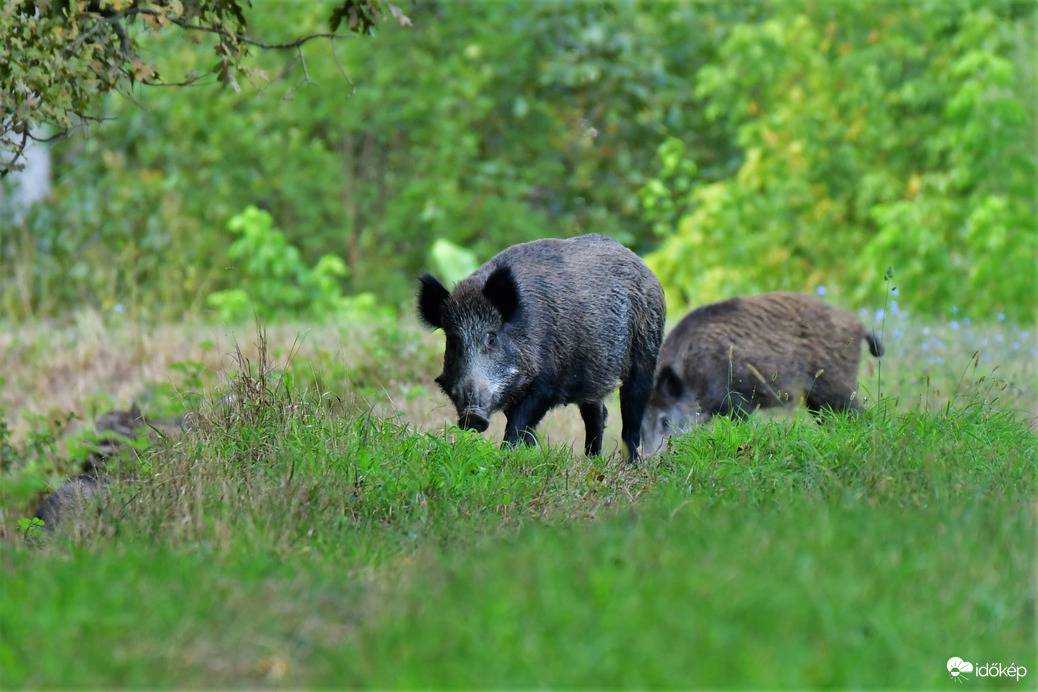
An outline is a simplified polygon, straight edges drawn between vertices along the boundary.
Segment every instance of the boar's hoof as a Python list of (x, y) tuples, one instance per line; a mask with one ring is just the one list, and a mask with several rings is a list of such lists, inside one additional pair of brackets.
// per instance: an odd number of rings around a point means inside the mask
[(459, 420), (459, 427), (468, 430), (474, 430), (479, 433), (486, 431), (489, 426), (489, 419), (481, 413), (469, 411), (462, 415)]

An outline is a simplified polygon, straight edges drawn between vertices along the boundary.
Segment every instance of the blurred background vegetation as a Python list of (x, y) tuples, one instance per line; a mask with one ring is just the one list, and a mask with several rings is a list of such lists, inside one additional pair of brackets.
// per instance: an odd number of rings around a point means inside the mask
[[(783, 289), (823, 292), (843, 306), (882, 306), (888, 266), (893, 268), (901, 306), (922, 315), (946, 315), (952, 307), (977, 317), (1035, 321), (1038, 263), (1035, 2), (755, 2), (751, 3), (543, 2), (421, 2), (405, 7), (411, 26), (386, 20), (373, 39), (309, 43), (299, 52), (258, 52), (240, 93), (220, 88), (215, 77), (188, 88), (137, 87), (130, 98), (112, 94), (104, 103), (106, 120), (52, 146), (54, 188), (21, 219), (0, 209), (0, 308), (10, 319), (61, 316), (85, 304), (103, 311), (127, 310), (145, 320), (224, 319), (249, 315), (245, 305), (283, 290), (267, 314), (409, 309), (418, 271), (436, 264), (434, 244), (459, 267), (484, 261), (506, 246), (539, 237), (604, 232), (640, 252), (662, 279), (674, 310), (741, 292)], [(299, 35), (323, 30), (327, 12), (320, 3), (258, 3), (247, 17), (257, 36)], [(158, 31), (140, 35), (141, 48), (161, 71), (209, 70), (212, 44)]]

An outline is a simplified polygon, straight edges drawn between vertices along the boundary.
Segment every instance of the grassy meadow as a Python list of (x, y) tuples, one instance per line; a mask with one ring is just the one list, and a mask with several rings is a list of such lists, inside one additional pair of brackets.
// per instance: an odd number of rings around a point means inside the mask
[[(443, 338), (407, 321), (342, 325), (276, 325), (265, 329), (175, 325), (153, 328), (87, 312), (73, 324), (24, 324), (0, 333), (0, 408), (4, 413), (0, 499), (0, 688), (347, 688), (952, 688), (1032, 689), (1037, 675), (1035, 599), (1038, 342), (1034, 331), (1002, 322), (925, 324), (890, 311), (880, 322), (888, 352), (881, 365), (865, 357), (860, 377), (870, 408), (859, 420), (833, 418), (821, 426), (803, 414), (758, 415), (743, 423), (718, 420), (635, 468), (618, 459), (619, 408), (611, 404), (604, 460), (582, 458), (582, 424), (573, 406), (553, 412), (542, 426), (542, 447), (501, 451), (502, 415), (483, 436), (452, 429), (453, 409), (432, 383), (440, 364)], [(133, 401), (154, 417), (196, 410), (191, 430), (138, 448), (96, 503), (52, 534), (26, 522), (40, 493), (59, 485), (81, 457), (91, 417)], [(951, 678), (945, 663), (952, 657), (1028, 668), (1024, 678)]]

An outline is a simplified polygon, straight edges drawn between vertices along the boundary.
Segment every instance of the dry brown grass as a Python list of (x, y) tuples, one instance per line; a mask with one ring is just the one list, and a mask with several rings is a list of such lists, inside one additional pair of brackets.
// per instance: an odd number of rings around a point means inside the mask
[[(16, 445), (23, 440), (31, 428), (22, 413), (47, 414), (61, 420), (71, 414), (86, 424), (106, 408), (126, 408), (151, 385), (166, 382), (181, 391), (185, 376), (171, 369), (173, 363), (198, 362), (212, 375), (212, 385), (218, 390), (226, 386), (229, 374), (238, 370), (236, 351), (254, 363), (260, 357), (256, 326), (194, 325), (181, 324), (150, 327), (131, 324), (105, 324), (97, 312), (85, 311), (71, 325), (29, 324), (0, 334), (0, 352), (6, 384), (0, 391), (0, 402)], [(342, 362), (351, 372), (386, 373), (384, 381), (359, 383), (322, 377), (328, 393), (351, 401), (358, 410), (408, 423), (420, 431), (441, 430), (457, 421), (453, 408), (433, 382), (442, 358), (442, 335), (426, 332), (408, 318), (399, 326), (408, 342), (396, 363), (385, 363), (370, 347), (379, 338), (372, 325), (273, 325), (265, 328), (267, 346), (277, 367), (285, 368), (289, 360), (309, 373), (311, 363)], [(583, 424), (574, 406), (551, 411), (538, 429), (548, 444), (566, 444), (578, 451), (583, 447)], [(614, 396), (603, 450), (608, 453), (619, 450), (619, 408)], [(486, 435), (498, 440), (503, 437), (504, 417), (497, 415)], [(418, 383), (426, 389), (422, 394), (404, 394)], [(312, 366), (318, 375), (322, 365)]]
[[(82, 311), (71, 325), (28, 324), (0, 333), (0, 374), (5, 380), (0, 399), (15, 445), (31, 430), (22, 413), (46, 414), (58, 419), (73, 415), (86, 422), (106, 408), (125, 408), (155, 383), (167, 383), (180, 390), (185, 377), (170, 367), (177, 362), (199, 362), (211, 376), (211, 385), (219, 390), (237, 368), (236, 349), (251, 361), (259, 357), (255, 327), (193, 324), (146, 326), (126, 322), (106, 323), (96, 311)], [(410, 316), (401, 321), (395, 343), (386, 351), (375, 325), (271, 325), (265, 332), (276, 367), (285, 367), (291, 358), (298, 372), (319, 374), (322, 392), (351, 401), (361, 411), (409, 423), (420, 431), (441, 430), (455, 422), (454, 409), (433, 382), (442, 359), (442, 334), (422, 330)], [(1033, 357), (1037, 334), (1001, 325), (965, 331), (904, 325), (904, 334), (887, 333), (888, 354), (883, 362), (883, 396), (897, 396), (901, 407), (938, 404), (979, 380), (1001, 404), (1038, 416), (1038, 358)], [(551, 411), (538, 429), (548, 444), (564, 444), (579, 453), (583, 443), (583, 424), (574, 406)], [(619, 450), (620, 410), (613, 394), (603, 450), (608, 454)], [(875, 360), (865, 357), (860, 380), (871, 395), (876, 394)], [(503, 435), (504, 417), (496, 414), (486, 435), (499, 440)], [(972, 353), (983, 340), (979, 365), (971, 369)], [(359, 374), (360, 381), (343, 379), (342, 370)], [(329, 363), (339, 365), (337, 376), (323, 371)], [(995, 359), (986, 352), (989, 334), (990, 344)], [(939, 349), (941, 366), (933, 362)]]

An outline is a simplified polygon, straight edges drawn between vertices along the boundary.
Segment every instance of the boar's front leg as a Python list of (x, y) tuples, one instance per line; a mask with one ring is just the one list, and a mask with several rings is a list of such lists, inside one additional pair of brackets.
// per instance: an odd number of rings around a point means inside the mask
[(579, 409), (585, 425), (585, 456), (601, 456), (604, 431), (607, 415), (606, 406), (601, 402), (585, 402), (579, 404)]
[(534, 431), (539, 423), (556, 402), (553, 397), (538, 392), (534, 387), (531, 392), (522, 400), (509, 410), (506, 410), (506, 425), (504, 435), (504, 446), (515, 446), (520, 442), (526, 445), (534, 445), (537, 440)]

